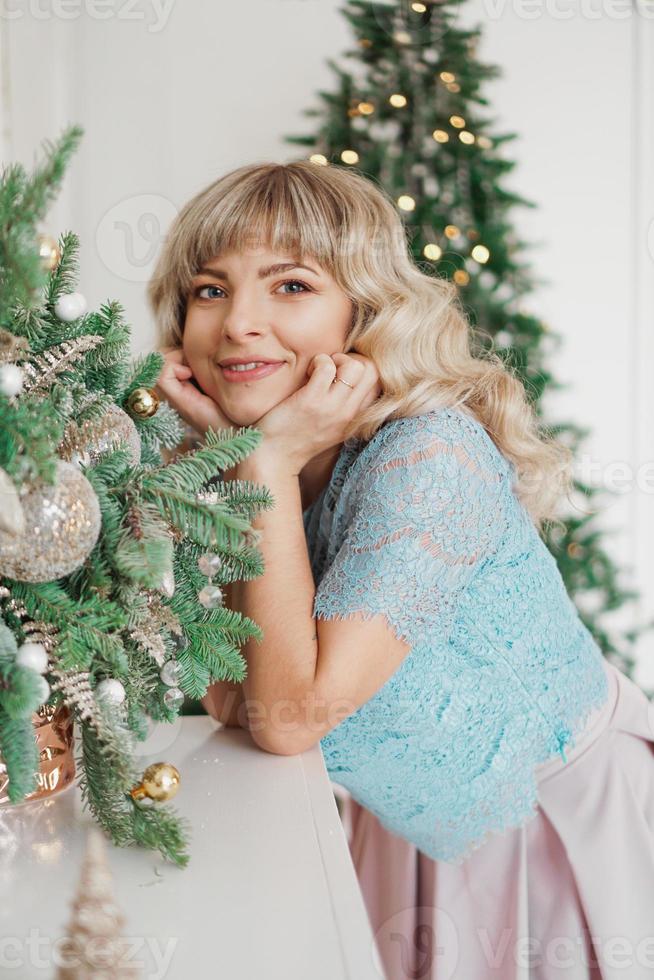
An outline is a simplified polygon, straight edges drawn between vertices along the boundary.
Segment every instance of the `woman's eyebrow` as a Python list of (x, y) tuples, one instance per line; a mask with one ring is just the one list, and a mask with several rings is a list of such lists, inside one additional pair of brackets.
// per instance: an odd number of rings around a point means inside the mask
[[(285, 263), (278, 263), (263, 267), (258, 270), (257, 275), (257, 279), (264, 279), (283, 271), (287, 271), (290, 269), (305, 269), (313, 273), (314, 275), (319, 276), (318, 272), (309, 266), (298, 264), (291, 262)], [(212, 275), (228, 282), (229, 278), (228, 274), (223, 270), (209, 267), (203, 267), (198, 271), (197, 275), (204, 274)]]

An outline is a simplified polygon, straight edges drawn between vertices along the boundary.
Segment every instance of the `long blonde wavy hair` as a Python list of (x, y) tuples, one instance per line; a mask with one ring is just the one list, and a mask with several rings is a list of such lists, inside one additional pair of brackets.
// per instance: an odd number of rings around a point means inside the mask
[(188, 298), (193, 277), (206, 262), (222, 253), (264, 244), (299, 261), (312, 257), (323, 266), (353, 303), (353, 315), (345, 349), (371, 358), (379, 373), (383, 394), (351, 423), (345, 438), (356, 436), (367, 442), (386, 420), (417, 414), (440, 406), (459, 407), (473, 414), (514, 468), (513, 490), (542, 534), (544, 521), (560, 524), (556, 511), (560, 497), (571, 490), (572, 451), (552, 437), (539, 420), (524, 387), (498, 355), (490, 350), (472, 351), (473, 331), (459, 300), (458, 287), (449, 280), (421, 270), (410, 253), (405, 226), (392, 199), (373, 180), (350, 168), (299, 161), (282, 164), (271, 162), (247, 165), (230, 171), (197, 194), (181, 210), (172, 223), (148, 287), (148, 299), (155, 318), (159, 346), (181, 346)]

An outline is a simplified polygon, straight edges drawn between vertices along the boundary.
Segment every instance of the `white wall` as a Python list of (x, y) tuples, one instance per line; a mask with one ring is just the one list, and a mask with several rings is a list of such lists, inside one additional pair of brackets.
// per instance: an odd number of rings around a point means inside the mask
[[(624, 611), (616, 620), (623, 623), (654, 617), (654, 489), (652, 444), (654, 349), (653, 334), (654, 193), (649, 176), (654, 160), (653, 111), (654, 20), (615, 0), (470, 0), (461, 10), (462, 23), (485, 26), (479, 56), (503, 67), (504, 76), (486, 87), (497, 129), (521, 134), (505, 151), (519, 164), (504, 184), (537, 203), (539, 210), (515, 209), (513, 218), (520, 237), (536, 245), (526, 256), (542, 283), (527, 304), (564, 338), (564, 348), (551, 358), (556, 375), (569, 389), (549, 396), (550, 417), (590, 427), (583, 472), (594, 482), (626, 488), (602, 501), (604, 524), (616, 530), (607, 545), (618, 562), (632, 569), (624, 582), (642, 591), (641, 609)], [(301, 110), (316, 103), (315, 93), (335, 84), (325, 58), (340, 56), (352, 43), (337, 0), (251, 0), (240, 5), (194, 0), (94, 6), (93, 0), (59, 0), (59, 17), (40, 13), (32, 0), (13, 0), (11, 16), (2, 18), (2, 157), (31, 163), (43, 137), (55, 138), (72, 121), (85, 126), (85, 138), (69, 169), (65, 188), (43, 229), (55, 234), (70, 227), (81, 236), (81, 287), (93, 308), (108, 298), (120, 299), (133, 326), (134, 352), (149, 348), (154, 337), (143, 289), (169, 220), (186, 199), (225, 171), (248, 161), (293, 158), (300, 149), (283, 143), (282, 136), (312, 131)], [(654, 637), (641, 644), (641, 682), (654, 686)]]

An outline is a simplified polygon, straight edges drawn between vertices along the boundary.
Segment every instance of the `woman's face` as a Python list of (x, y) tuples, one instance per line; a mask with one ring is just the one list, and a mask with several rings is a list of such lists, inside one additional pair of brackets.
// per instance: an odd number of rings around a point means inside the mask
[[(302, 260), (308, 268), (298, 266), (290, 256), (260, 248), (221, 254), (209, 262), (193, 280), (188, 298), (182, 344), (185, 358), (201, 388), (236, 425), (251, 425), (308, 381), (307, 368), (314, 355), (320, 352), (330, 354), (343, 351), (353, 311), (353, 304), (327, 272), (312, 259)], [(282, 362), (273, 372), (256, 379), (244, 375), (224, 372), (219, 363), (230, 357), (246, 363), (261, 360), (272, 360)]]

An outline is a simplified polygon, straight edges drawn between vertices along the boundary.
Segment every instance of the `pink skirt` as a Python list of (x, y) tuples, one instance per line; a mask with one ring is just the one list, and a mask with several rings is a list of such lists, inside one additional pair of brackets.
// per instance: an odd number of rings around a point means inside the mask
[(609, 700), (593, 713), (574, 747), (566, 746), (567, 765), (559, 755), (537, 767), (538, 799), (536, 814), (520, 827), (490, 838), (459, 866), (430, 859), (410, 843), (382, 827), (376, 817), (344, 792), (342, 800), (343, 823), (376, 943), (373, 958), (380, 976), (388, 980), (641, 980), (654, 978), (654, 707), (641, 689), (618, 668), (604, 660), (609, 682)]

